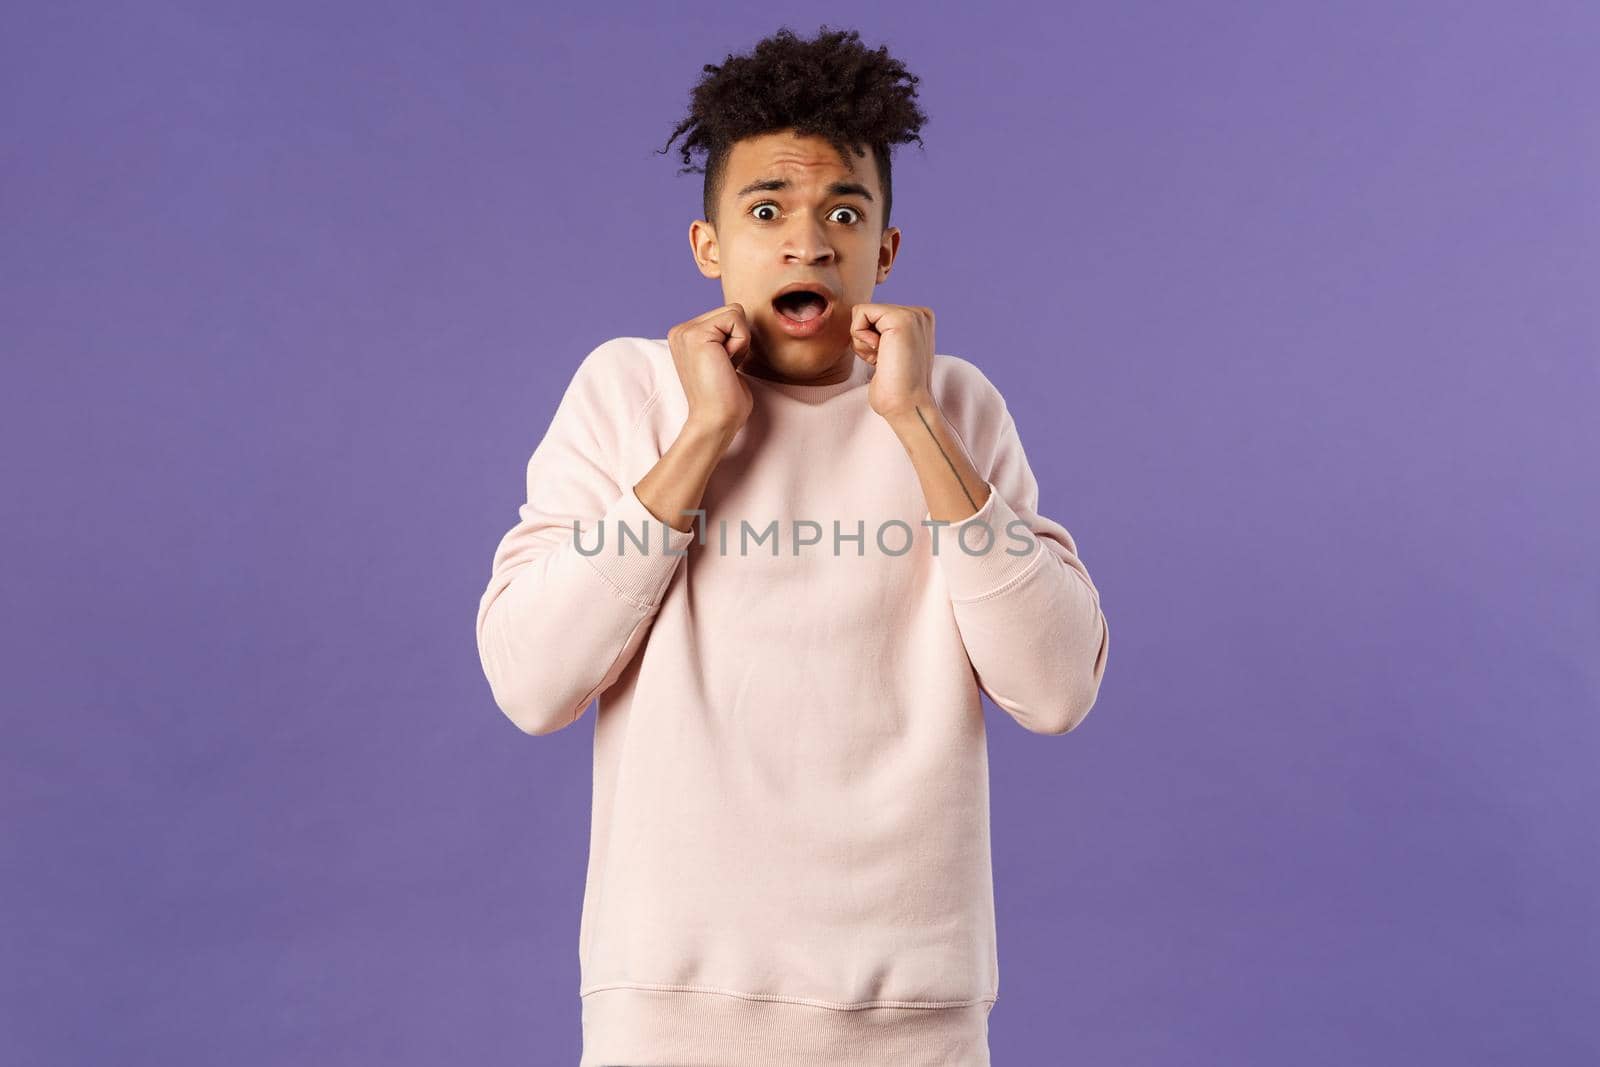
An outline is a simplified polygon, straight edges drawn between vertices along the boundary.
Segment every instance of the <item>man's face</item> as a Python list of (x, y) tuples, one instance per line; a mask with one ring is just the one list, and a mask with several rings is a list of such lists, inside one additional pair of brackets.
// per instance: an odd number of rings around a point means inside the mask
[[(875, 286), (886, 278), (898, 248), (900, 233), (896, 228), (883, 229), (883, 196), (874, 154), (854, 158), (854, 170), (825, 139), (787, 131), (741, 140), (733, 146), (726, 164), (718, 204), (718, 226), (697, 219), (690, 228), (691, 245), (703, 276), (721, 279), (724, 302), (743, 304), (752, 329), (754, 372), (761, 376), (818, 385), (846, 379), (855, 358), (849, 337), (852, 306), (871, 301)], [(780, 291), (794, 283), (826, 287), (831, 297), (821, 309), (814, 301), (774, 302)]]

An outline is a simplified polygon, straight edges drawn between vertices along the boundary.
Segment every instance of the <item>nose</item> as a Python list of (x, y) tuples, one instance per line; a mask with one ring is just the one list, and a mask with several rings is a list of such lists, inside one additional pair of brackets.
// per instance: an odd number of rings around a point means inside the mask
[(797, 213), (796, 218), (784, 229), (783, 250), (786, 262), (809, 264), (830, 262), (835, 254), (825, 228), (807, 213)]

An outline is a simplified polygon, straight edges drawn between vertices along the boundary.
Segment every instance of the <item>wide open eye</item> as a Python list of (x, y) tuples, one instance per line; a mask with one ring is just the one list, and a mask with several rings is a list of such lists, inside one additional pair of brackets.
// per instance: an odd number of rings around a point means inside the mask
[(769, 209), (775, 213), (765, 218), (761, 218), (761, 221), (771, 221), (776, 218), (777, 206), (770, 202), (760, 202), (751, 209), (751, 213), (754, 214), (764, 209)]
[(841, 206), (835, 209), (835, 212), (842, 211), (849, 212), (852, 218), (847, 221), (846, 225), (852, 225), (858, 222), (863, 218), (862, 214), (853, 207), (847, 206)]

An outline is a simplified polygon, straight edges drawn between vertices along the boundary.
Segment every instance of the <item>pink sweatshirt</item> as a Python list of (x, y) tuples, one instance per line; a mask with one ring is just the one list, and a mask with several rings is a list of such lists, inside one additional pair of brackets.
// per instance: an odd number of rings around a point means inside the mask
[(1044, 735), (1071, 731), (1096, 703), (1110, 639), (1098, 595), (1066, 528), (1038, 513), (1038, 487), (1003, 396), (972, 362), (937, 354), (932, 373), (933, 394), (991, 490), (979, 513), (958, 524), (933, 524), (915, 470), (893, 430), (866, 403), (872, 366), (858, 359), (848, 381), (826, 386), (783, 385), (748, 375), (756, 406), (709, 481), (700, 528), (680, 533), (650, 516), (632, 489), (675, 439), (688, 411), (666, 340), (617, 337), (582, 360), (527, 468), (527, 502), (497, 548), (477, 616), (477, 648), (497, 706), (526, 734), (545, 734), (575, 724), (595, 698), (591, 843), (579, 933), (582, 1065), (988, 1065), (987, 1021), (999, 987), (990, 841), (987, 752), (980, 689), (1024, 729)]

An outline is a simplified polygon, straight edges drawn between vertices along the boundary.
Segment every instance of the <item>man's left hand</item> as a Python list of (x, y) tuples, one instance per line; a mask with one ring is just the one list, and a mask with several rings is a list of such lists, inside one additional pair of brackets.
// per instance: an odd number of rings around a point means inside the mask
[(868, 389), (868, 402), (873, 411), (889, 420), (933, 404), (931, 378), (934, 350), (934, 314), (931, 308), (862, 302), (852, 307), (851, 330), (852, 346), (857, 355), (877, 368)]

